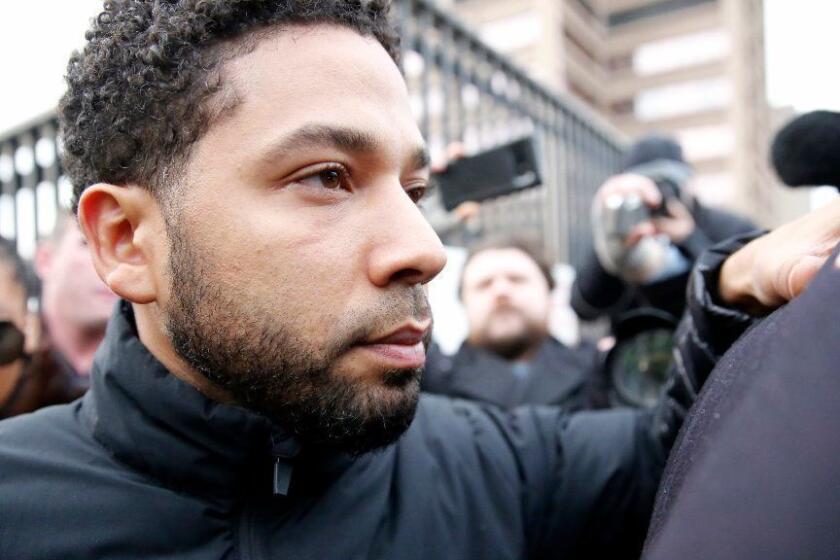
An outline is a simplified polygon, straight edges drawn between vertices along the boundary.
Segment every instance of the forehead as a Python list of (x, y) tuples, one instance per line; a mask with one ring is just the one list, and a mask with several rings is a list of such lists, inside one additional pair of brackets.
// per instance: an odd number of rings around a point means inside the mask
[(254, 150), (279, 137), (290, 135), (300, 128), (313, 122), (332, 126), (366, 130), (380, 137), (384, 146), (400, 146), (411, 142), (413, 148), (423, 140), (411, 114), (406, 85), (396, 65), (381, 45), (373, 37), (364, 37), (352, 30), (340, 26), (319, 24), (285, 26), (261, 38), (253, 50), (225, 63), (222, 71), (224, 83), (231, 88), (236, 101), (234, 110), (210, 129), (208, 136), (217, 144), (224, 135), (233, 136), (230, 149)]
[(534, 260), (519, 248), (504, 248), (502, 249), (490, 249), (479, 252), (470, 260), (464, 272), (464, 285), (472, 285), (485, 279), (498, 276), (513, 275), (532, 277), (542, 277), (542, 273)]

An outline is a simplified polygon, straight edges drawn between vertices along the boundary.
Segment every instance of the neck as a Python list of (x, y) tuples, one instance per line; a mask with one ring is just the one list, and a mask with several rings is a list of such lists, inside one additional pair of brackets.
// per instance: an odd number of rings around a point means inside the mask
[(83, 375), (88, 375), (91, 369), (95, 353), (104, 337), (107, 323), (104, 322), (92, 325), (77, 325), (60, 320), (47, 314), (45, 318), (52, 346), (60, 352), (78, 374)]
[(148, 350), (171, 374), (194, 387), (208, 398), (219, 403), (233, 403), (234, 400), (230, 394), (213, 383), (203, 375), (190, 366), (176, 352), (162, 326), (164, 324), (162, 316), (155, 303), (149, 304), (133, 304), (135, 318), (139, 339)]
[(541, 343), (541, 340), (540, 343), (533, 344), (524, 349), (519, 355), (513, 357), (508, 361), (517, 362), (530, 362), (535, 355)]

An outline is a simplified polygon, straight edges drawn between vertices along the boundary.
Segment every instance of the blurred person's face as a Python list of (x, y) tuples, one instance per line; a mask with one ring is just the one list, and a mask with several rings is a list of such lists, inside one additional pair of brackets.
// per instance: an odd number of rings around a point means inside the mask
[[(157, 208), (165, 231), (158, 231), (152, 218), (148, 236), (135, 235), (152, 258), (148, 265), (153, 302), (138, 308), (138, 326), (146, 344), (156, 333), (145, 335), (140, 314), (148, 314), (180, 361), (232, 395), (237, 402), (277, 420), (305, 442), (318, 443), (351, 452), (361, 452), (390, 443), (404, 431), (413, 418), (430, 330), (430, 313), (423, 285), (442, 269), (445, 259), (441, 244), (415, 204), (429, 178), (422, 138), (410, 111), (407, 89), (396, 66), (379, 43), (342, 28), (321, 25), (307, 28), (293, 27), (261, 41), (254, 50), (225, 64), (224, 77), (240, 103), (227, 115), (223, 115), (195, 145), (175, 195)], [(160, 356), (167, 350), (149, 347)]]
[(507, 359), (519, 358), (537, 346), (547, 335), (547, 325), (549, 310), (549, 285), (538, 266), (527, 254), (516, 248), (482, 250), (468, 262), (462, 277), (462, 300), (465, 307), (468, 321), (468, 340), (472, 345), (490, 350)]
[[(15, 276), (13, 267), (0, 261), (0, 321), (9, 322), (21, 332), (26, 334), (27, 310), (26, 301), (27, 297), (25, 288)], [(16, 384), (21, 371), (22, 360), (15, 360), (4, 364), (0, 363), (0, 405), (4, 404)]]
[(64, 325), (82, 329), (94, 329), (104, 327), (113, 308), (116, 296), (98, 276), (92, 262), (90, 253), (82, 233), (74, 222), (64, 225), (64, 231), (56, 241), (46, 241), (39, 246), (36, 258), (36, 267), (42, 282), (42, 304), (43, 312), (53, 323), (60, 322)]
[(26, 290), (22, 283), (17, 279), (12, 265), (0, 262), (0, 321), (8, 321), (12, 323), (23, 332), (27, 313), (27, 299)]

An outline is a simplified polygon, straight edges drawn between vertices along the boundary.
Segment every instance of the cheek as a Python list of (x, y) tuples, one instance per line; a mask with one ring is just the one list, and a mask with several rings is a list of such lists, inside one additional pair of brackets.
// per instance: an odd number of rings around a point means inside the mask
[(521, 307), (531, 319), (541, 320), (546, 318), (550, 310), (550, 304), (549, 297), (546, 291), (539, 286), (532, 286), (525, 289), (520, 292), (519, 302)]
[(278, 310), (288, 315), (298, 314), (302, 320), (316, 316), (315, 307), (325, 323), (353, 306), (363, 306), (370, 293), (364, 293), (366, 274), (364, 256), (365, 239), (369, 237), (364, 224), (345, 208), (308, 207), (299, 205), (293, 197), (283, 197), (282, 193), (260, 193), (237, 197), (237, 204), (226, 204), (220, 212), (205, 212), (203, 216), (214, 215), (217, 220), (208, 228), (209, 220), (199, 214), (187, 225), (189, 239), (201, 247), (199, 254), (207, 253), (207, 264), (215, 277), (253, 304)]
[(225, 289), (239, 293), (252, 306), (281, 315), (288, 321), (306, 326), (307, 330), (325, 333), (354, 305), (361, 305), (359, 291), (360, 261), (348, 243), (335, 243), (332, 237), (313, 234), (314, 229), (302, 235), (294, 230), (274, 235), (262, 231), (248, 237), (226, 242), (215, 251), (212, 260), (219, 275), (218, 280), (225, 285)]
[(486, 323), (493, 307), (489, 297), (484, 295), (475, 295), (464, 301), (464, 305), (468, 321), (471, 327), (480, 327)]

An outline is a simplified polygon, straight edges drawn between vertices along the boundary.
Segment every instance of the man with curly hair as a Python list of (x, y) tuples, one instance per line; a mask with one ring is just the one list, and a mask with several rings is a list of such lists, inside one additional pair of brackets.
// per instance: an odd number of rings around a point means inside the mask
[[(68, 90), (60, 105), (66, 163), (76, 188), (76, 208), (99, 275), (121, 299), (94, 364), (91, 389), (82, 401), (0, 423), (0, 558), (21, 559), (471, 558), (615, 557), (634, 554), (642, 538), (664, 459), (684, 414), (716, 358), (750, 321), (746, 315), (719, 305), (775, 306), (799, 292), (814, 262), (826, 259), (819, 243), (840, 208), (763, 244), (751, 244), (728, 258), (717, 253), (697, 273), (693, 318), (685, 321), (681, 365), (659, 409), (645, 413), (622, 411), (568, 416), (552, 407), (503, 412), (469, 403), (418, 395), (431, 319), (423, 286), (444, 267), (442, 246), (415, 205), (427, 188), (428, 160), (398, 65), (397, 41), (383, 0), (108, 0), (68, 70)], [(762, 262), (762, 273), (752, 276), (754, 262)]]

